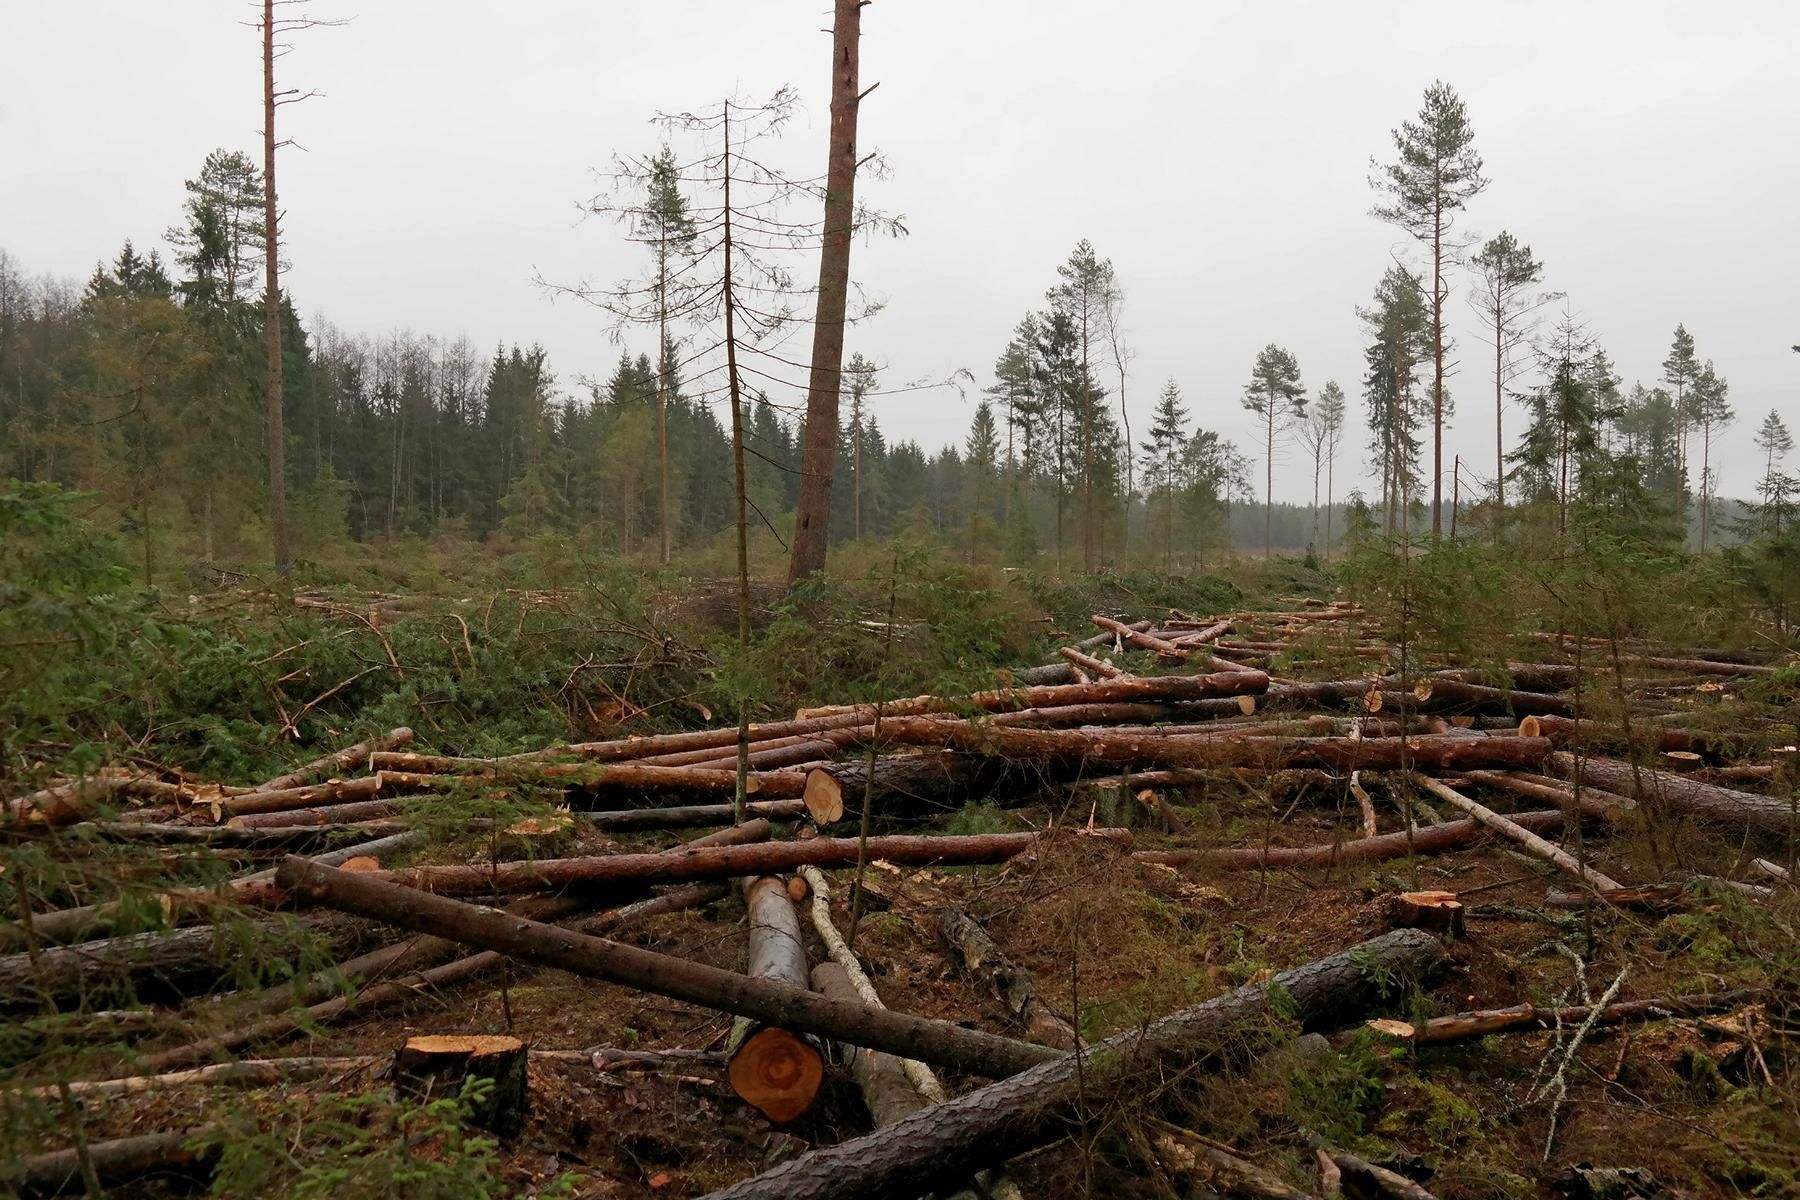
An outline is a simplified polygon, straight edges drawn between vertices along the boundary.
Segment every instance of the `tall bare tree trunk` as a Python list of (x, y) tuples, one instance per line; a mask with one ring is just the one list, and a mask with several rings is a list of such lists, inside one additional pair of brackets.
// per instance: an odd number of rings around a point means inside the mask
[(1710, 415), (1703, 420), (1703, 467), (1701, 479), (1702, 503), (1702, 513), (1699, 551), (1703, 555), (1707, 550), (1710, 521), (1710, 494), (1711, 490), (1710, 467), (1710, 445), (1711, 419)]
[(659, 346), (657, 398), (658, 406), (658, 420), (661, 546), (660, 561), (666, 565), (672, 558), (672, 526), (666, 418), (668, 365), (667, 300), (667, 241), (665, 236), (659, 244), (658, 265), (658, 316)]
[(1433, 294), (1432, 298), (1434, 366), (1433, 407), (1433, 447), (1432, 534), (1434, 541), (1442, 534), (1441, 502), (1442, 498), (1442, 449), (1444, 378), (1444, 346), (1442, 305), (1444, 296), (1442, 279), (1443, 251), (1442, 243), (1444, 219), (1442, 210), (1439, 206), (1433, 213)]
[(1271, 385), (1267, 399), (1266, 417), (1267, 426), (1265, 469), (1265, 561), (1272, 558), (1272, 466), (1276, 395), (1275, 390)]
[(266, 428), (270, 492), (269, 499), (274, 569), (279, 576), (288, 573), (290, 558), (285, 499), (285, 472), (280, 315), (278, 223), (275, 160), (277, 142), (275, 132), (276, 94), (274, 80), (274, 0), (263, 0), (263, 51), (265, 299), (266, 403)]
[(1496, 468), (1495, 483), (1497, 507), (1496, 514), (1496, 524), (1503, 523), (1505, 514), (1503, 412), (1504, 359), (1503, 355), (1504, 337), (1504, 304), (1502, 295), (1495, 295), (1495, 383), (1496, 405)]
[(821, 260), (800, 487), (789, 576), (790, 583), (822, 570), (825, 565), (829, 530), (832, 477), (837, 437), (854, 202), (858, 92), (858, 49), (862, 0), (836, 0), (833, 38), (831, 120)]
[[(730, 103), (723, 103), (724, 151), (722, 161), (723, 191), (723, 278), (722, 283), (735, 482), (736, 553), (738, 580), (738, 645), (740, 660), (747, 657), (750, 638), (750, 599), (747, 539), (747, 491), (742, 404), (736, 357), (732, 256), (731, 157), (729, 115)], [(734, 820), (740, 823), (745, 819), (748, 791), (749, 759), (749, 698), (738, 696), (739, 715), (736, 782), (734, 792)]]

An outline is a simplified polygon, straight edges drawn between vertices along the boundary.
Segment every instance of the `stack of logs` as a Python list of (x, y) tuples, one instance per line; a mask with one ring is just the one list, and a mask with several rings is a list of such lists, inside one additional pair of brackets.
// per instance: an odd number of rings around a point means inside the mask
[[(1046, 839), (1079, 837), (1128, 864), (1187, 871), (1318, 870), (1463, 849), (1497, 835), (1560, 876), (1551, 904), (1667, 906), (1681, 891), (1664, 880), (1621, 882), (1548, 837), (1641, 814), (1706, 821), (1739, 838), (1792, 839), (1792, 806), (1752, 788), (1786, 780), (1794, 751), (1774, 728), (1739, 727), (1727, 738), (1668, 697), (1683, 686), (1703, 705), (1772, 666), (1713, 651), (1676, 656), (1625, 644), (1582, 656), (1568, 639), (1550, 639), (1551, 659), (1480, 670), (1449, 662), (1408, 678), (1389, 671), (1394, 650), (1359, 608), (1307, 600), (1287, 611), (1125, 621), (1096, 615), (1097, 634), (983, 692), (814, 709), (748, 728), (636, 736), (485, 759), (412, 752), (412, 731), (400, 728), (251, 787), (209, 785), (135, 769), (61, 781), (6, 803), (7, 824), (22, 836), (84, 835), (117, 842), (290, 852), (277, 868), (164, 895), (156, 929), (135, 908), (103, 903), (41, 911), (0, 931), (0, 1003), (78, 1004), (101, 976), (176, 998), (220, 973), (208, 920), (222, 912), (298, 910), (306, 936), (323, 936), (346, 956), (332, 973), (239, 1000), (231, 1032), (144, 1056), (142, 1072), (193, 1074), (306, 1027), (476, 976), (512, 958), (547, 965), (734, 1015), (722, 1065), (730, 1088), (776, 1123), (807, 1112), (839, 1046), (878, 1129), (865, 1137), (804, 1155), (719, 1196), (915, 1196), (1058, 1137), (1081, 1089), (1102, 1089), (1158, 1064), (1223, 1068), (1254, 1047), (1236, 1033), (1276, 995), (1304, 1028), (1334, 1028), (1362, 1017), (1375, 1001), (1368, 962), (1423, 979), (1444, 961), (1438, 935), (1463, 936), (1465, 911), (1455, 892), (1412, 892), (1391, 897), (1392, 930), (1356, 947), (1087, 1047), (966, 912), (946, 907), (939, 927), (949, 958), (998, 1000), (1017, 1038), (885, 1009), (832, 920), (825, 873), (880, 861), (911, 867), (1009, 863), (1040, 852)], [(1357, 832), (1319, 845), (1196, 845), (1163, 793), (1223, 779), (1272, 794), (1338, 798), (1359, 813)], [(971, 799), (1026, 802), (1072, 782), (1110, 788), (1119, 825), (1162, 825), (1162, 846), (1136, 849), (1131, 829), (1085, 827), (1010, 834), (829, 836), (830, 827), (867, 811), (886, 830), (955, 810)], [(519, 1131), (527, 1108), (524, 1042), (444, 1035), (411, 1039), (396, 1056), (395, 1080), (426, 1095), (479, 1075), (496, 1084), (478, 1119), (505, 1136)], [(414, 820), (438, 804), (487, 789), (556, 795), (567, 811), (493, 829), (496, 861), (393, 866), (393, 857), (428, 844)], [(712, 904), (735, 893), (749, 918), (746, 971), (733, 973), (609, 939), (660, 914)], [(584, 836), (723, 827), (672, 849), (562, 855)], [(1420, 1041), (1543, 1022), (1546, 1012), (1524, 1008), (1388, 1031)], [(948, 1100), (932, 1067), (996, 1081)], [(1753, 895), (1783, 885), (1784, 868), (1762, 859), (1762, 882), (1728, 881)], [(1282, 674), (1348, 661), (1355, 673), (1310, 681)], [(38, 1188), (71, 1161), (51, 1155), (25, 1169)], [(1171, 1140), (1169, 1154), (1223, 1154), (1191, 1136)], [(808, 964), (803, 911), (831, 961)], [(1384, 830), (1375, 791), (1401, 805), (1399, 824)], [(144, 1156), (119, 1149), (122, 1173)], [(381, 944), (385, 927), (414, 935)], [(777, 841), (776, 822), (803, 829)], [(1604, 663), (1604, 678), (1571, 663)]]

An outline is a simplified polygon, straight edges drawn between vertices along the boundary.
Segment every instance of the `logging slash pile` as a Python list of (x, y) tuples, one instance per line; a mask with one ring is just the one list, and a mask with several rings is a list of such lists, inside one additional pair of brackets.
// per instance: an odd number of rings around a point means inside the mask
[[(478, 758), (420, 752), (400, 728), (247, 787), (116, 767), (7, 801), (7, 835), (79, 862), (86, 852), (205, 860), (213, 877), (132, 900), (85, 901), (79, 881), (28, 901), (0, 931), (6, 1121), (34, 1144), (0, 1154), (0, 1187), (31, 1195), (262, 1178), (279, 1195), (323, 1140), (334, 1171), (491, 1170), (505, 1194), (809, 1197), (1237, 1194), (1259, 1196), (1679, 1195), (1701, 1183), (1773, 1195), (1800, 1167), (1793, 1134), (1795, 730), (1744, 693), (1783, 668), (1742, 654), (1531, 634), (1531, 661), (1438, 660), (1351, 603), (1295, 599), (1285, 611), (1095, 616), (1096, 633), (980, 692), (808, 709), (785, 721), (634, 736)], [(1695, 1126), (1730, 1154), (1684, 1151)], [(1724, 1126), (1708, 1114), (1727, 1093), (1742, 1101)]]

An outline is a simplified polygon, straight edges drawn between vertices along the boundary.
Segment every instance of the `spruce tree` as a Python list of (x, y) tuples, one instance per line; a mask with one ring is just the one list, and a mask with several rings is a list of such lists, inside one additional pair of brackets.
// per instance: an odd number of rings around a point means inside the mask
[(1672, 499), (1685, 527), (1687, 484), (1687, 445), (1692, 413), (1691, 391), (1700, 371), (1695, 342), (1683, 325), (1677, 325), (1670, 351), (1663, 363), (1663, 381), (1673, 389), (1674, 439), (1674, 489)]
[(1442, 308), (1449, 293), (1445, 270), (1460, 249), (1451, 239), (1454, 215), (1487, 186), (1464, 103), (1450, 86), (1439, 80), (1426, 90), (1417, 120), (1404, 122), (1392, 135), (1397, 158), (1391, 164), (1376, 167), (1371, 183), (1388, 198), (1374, 209), (1375, 216), (1398, 227), (1430, 248), (1432, 270), (1431, 309), (1433, 467), (1432, 536), (1442, 535), (1442, 436), (1445, 417), (1445, 362), (1447, 349)]
[(1186, 439), (1187, 412), (1178, 386), (1172, 378), (1166, 384), (1158, 398), (1152, 417), (1148, 440), (1143, 445), (1146, 487), (1161, 494), (1164, 540), (1164, 571), (1171, 570), (1177, 490), (1179, 485), (1181, 453)]

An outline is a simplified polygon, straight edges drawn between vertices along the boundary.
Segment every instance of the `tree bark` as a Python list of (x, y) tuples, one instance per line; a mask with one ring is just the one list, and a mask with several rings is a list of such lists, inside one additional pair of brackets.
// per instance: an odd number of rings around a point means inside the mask
[[(923, 1108), (926, 1102), (913, 1087), (895, 1056), (851, 1045), (844, 1047), (849, 1069), (874, 1124), (878, 1128), (890, 1125)], [(842, 968), (837, 962), (823, 962), (814, 967), (811, 976), (813, 987), (828, 999), (847, 1004), (864, 1003)]]
[(407, 727), (398, 727), (385, 734), (318, 758), (258, 785), (253, 791), (266, 792), (286, 790), (327, 777), (348, 773), (364, 768), (374, 753), (394, 751), (414, 741), (414, 731)]
[(468, 1110), (470, 1123), (508, 1139), (523, 1130), (528, 1108), (527, 1049), (520, 1039), (504, 1035), (421, 1035), (408, 1038), (394, 1056), (394, 1075), (398, 1094), (425, 1101), (459, 1095), (468, 1080), (488, 1080), (492, 1086), (485, 1096)]
[[(222, 1146), (215, 1125), (89, 1143), (85, 1150), (102, 1184), (123, 1184), (150, 1174), (192, 1177), (206, 1175)], [(24, 1157), (13, 1170), (0, 1172), (0, 1183), (12, 1185), (24, 1196), (49, 1196), (82, 1189), (81, 1168), (75, 1150), (60, 1150)]]
[(741, 1016), (991, 1077), (1010, 1075), (1055, 1056), (1044, 1048), (913, 1016), (838, 1003), (801, 989), (578, 934), (389, 883), (375, 876), (323, 867), (302, 858), (289, 858), (279, 870), (283, 886), (316, 902), (568, 971)]
[(1435, 675), (1422, 681), (1414, 691), (1419, 704), (1434, 712), (1464, 712), (1526, 715), (1547, 714), (1568, 717), (1575, 711), (1573, 701), (1558, 695), (1490, 687)]
[(276, 127), (277, 94), (275, 87), (275, 0), (262, 0), (263, 99), (263, 180), (265, 267), (264, 305), (266, 442), (269, 474), (269, 512), (271, 527), (273, 565), (277, 576), (287, 576), (290, 560), (285, 497), (285, 450), (279, 272), (280, 264), (276, 174)]
[(1484, 738), (1457, 734), (1362, 739), (1328, 738), (1236, 737), (1225, 734), (1167, 735), (1117, 734), (1109, 730), (1055, 730), (1010, 728), (930, 717), (899, 717), (884, 724), (883, 736), (897, 743), (938, 746), (1018, 760), (1083, 761), (1147, 767), (1254, 767), (1268, 770), (1314, 766), (1340, 771), (1394, 769), (1409, 766), (1442, 770), (1532, 768), (1542, 765), (1551, 751), (1546, 738)]
[(1094, 624), (1113, 633), (1125, 642), (1143, 649), (1149, 650), (1163, 658), (1174, 661), (1185, 661), (1188, 656), (1187, 651), (1171, 642), (1147, 632), (1138, 631), (1115, 620), (1097, 615), (1092, 618)]
[(857, 121), (860, 102), (858, 64), (862, 0), (836, 0), (833, 36), (829, 142), (819, 278), (800, 481), (789, 580), (795, 582), (824, 569), (828, 540), (833, 470), (837, 440), (854, 205)]
[[(824, 1056), (817, 1040), (778, 1026), (740, 1017), (727, 1044), (727, 1078), (735, 1094), (776, 1123), (791, 1122), (810, 1110), (816, 1100), (824, 1079)], [(810, 977), (797, 913), (783, 878), (764, 876), (746, 882), (743, 891), (749, 929), (747, 974), (751, 979), (767, 980), (806, 991)]]
[(1019, 1075), (924, 1110), (871, 1134), (800, 1156), (758, 1176), (712, 1193), (707, 1200), (878, 1200), (914, 1196), (969, 1173), (976, 1166), (999, 1162), (1064, 1135), (1083, 1098), (1108, 1098), (1132, 1080), (1154, 1079), (1204, 1066), (1216, 1069), (1222, 1060), (1243, 1060), (1270, 1042), (1276, 1010), (1304, 1029), (1331, 1028), (1367, 1010), (1383, 995), (1378, 977), (1426, 978), (1442, 967), (1446, 956), (1435, 936), (1403, 929), (1201, 1004), (1123, 1033), (1084, 1052), (1060, 1055)]
[(1431, 1044), (1472, 1039), (1505, 1032), (1577, 1027), (1592, 1019), (1595, 1027), (1671, 1018), (1706, 1015), (1770, 1000), (1774, 995), (1769, 989), (1751, 988), (1716, 993), (1644, 999), (1605, 1005), (1596, 1015), (1591, 1005), (1560, 1007), (1525, 1004), (1499, 1009), (1472, 1011), (1429, 1019), (1419, 1026), (1401, 1022), (1384, 1023), (1379, 1031), (1416, 1044)]
[[(863, 841), (857, 838), (829, 838), (735, 846), (690, 846), (659, 853), (624, 854), (479, 865), (432, 865), (369, 873), (366, 877), (442, 895), (508, 894), (566, 888), (662, 883), (789, 873), (804, 865), (840, 869), (879, 859), (906, 866), (991, 864), (1002, 862), (1038, 844), (1045, 834), (1033, 832), (960, 836), (876, 836)], [(1105, 841), (1127, 844), (1131, 836), (1124, 830), (1099, 830), (1098, 835)], [(283, 871), (298, 859), (284, 860)]]
[[(606, 832), (627, 832), (684, 828), (711, 825), (731, 825), (734, 820), (734, 805), (727, 803), (657, 808), (608, 810), (577, 813), (577, 817)], [(808, 813), (804, 799), (749, 802), (746, 807), (749, 817), (773, 820), (794, 820), (806, 817)]]
[[(1301, 847), (1233, 848), (1137, 852), (1131, 857), (1137, 862), (1181, 868), (1198, 866), (1222, 870), (1251, 870), (1288, 867), (1321, 867), (1376, 862), (1411, 856), (1441, 853), (1474, 845), (1484, 834), (1485, 826), (1472, 819), (1447, 822), (1360, 839)], [(1511, 821), (1527, 829), (1550, 831), (1564, 826), (1564, 815), (1559, 810), (1512, 814)]]
[(983, 984), (1013, 1019), (1024, 1027), (1027, 1040), (1066, 1051), (1075, 1048), (1078, 1040), (1073, 1026), (1043, 1003), (1030, 976), (1010, 961), (977, 922), (954, 904), (939, 911), (938, 931), (954, 967)]
[[(1045, 709), (1072, 705), (1120, 702), (1161, 702), (1188, 701), (1261, 693), (1270, 689), (1269, 677), (1263, 672), (1233, 670), (1208, 674), (1116, 678), (1087, 684), (1041, 685), (976, 692), (964, 697), (920, 696), (886, 701), (882, 706), (884, 723), (895, 717), (972, 709), (988, 712), (1003, 712), (1029, 708)], [(858, 705), (840, 709), (812, 710), (821, 714), (865, 714), (865, 720), (873, 720), (875, 705)]]
[(1601, 872), (1580, 862), (1571, 855), (1522, 826), (1512, 819), (1497, 813), (1436, 780), (1415, 774), (1416, 781), (1437, 797), (1468, 814), (1472, 818), (1597, 890), (1615, 890), (1623, 886)]
[(1775, 798), (1729, 789), (1676, 775), (1606, 759), (1580, 758), (1564, 751), (1550, 755), (1550, 770), (1566, 780), (1578, 777), (1583, 784), (1601, 788), (1653, 804), (1660, 803), (1695, 816), (1779, 836), (1792, 834), (1797, 824), (1792, 804)]

